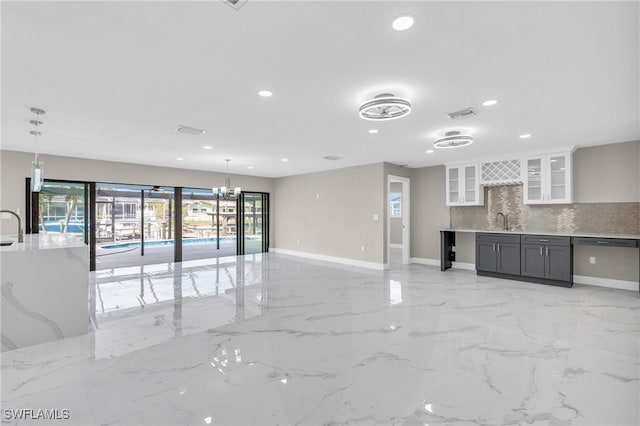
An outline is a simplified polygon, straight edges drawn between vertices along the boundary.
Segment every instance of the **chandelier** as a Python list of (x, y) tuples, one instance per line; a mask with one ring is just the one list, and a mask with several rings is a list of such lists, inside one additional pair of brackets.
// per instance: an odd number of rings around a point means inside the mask
[(229, 173), (229, 165), (230, 159), (225, 159), (227, 175), (224, 181), (224, 186), (218, 187), (213, 187), (212, 192), (215, 199), (224, 200), (236, 200), (239, 195), (240, 195), (241, 191), (240, 187), (231, 188), (230, 179), (228, 175)]
[(46, 114), (43, 109), (33, 107), (29, 110), (36, 115), (36, 119), (28, 121), (35, 127), (29, 133), (34, 136), (34, 161), (32, 162), (31, 173), (31, 192), (39, 192), (44, 184), (43, 163), (38, 160), (38, 137), (41, 136), (41, 132), (37, 128), (43, 124), (39, 119), (41, 115)]

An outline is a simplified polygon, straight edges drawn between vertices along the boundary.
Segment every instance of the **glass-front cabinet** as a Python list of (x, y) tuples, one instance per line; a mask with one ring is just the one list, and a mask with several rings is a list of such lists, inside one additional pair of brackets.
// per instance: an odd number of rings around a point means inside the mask
[(483, 193), (479, 177), (479, 168), (477, 164), (467, 164), (469, 165), (451, 166), (447, 166), (446, 171), (446, 193), (447, 195), (446, 206), (460, 206), (483, 205)]
[(563, 153), (552, 154), (529, 157), (523, 163), (526, 168), (524, 175), (525, 176), (524, 189), (524, 204), (557, 204), (572, 203), (572, 185), (571, 152), (565, 152)]

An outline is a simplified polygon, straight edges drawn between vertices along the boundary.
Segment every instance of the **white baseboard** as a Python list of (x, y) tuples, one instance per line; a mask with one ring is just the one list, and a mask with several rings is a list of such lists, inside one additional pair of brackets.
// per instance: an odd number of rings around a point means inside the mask
[(455, 262), (452, 262), (452, 268), (455, 269), (461, 269), (466, 270), (475, 271), (476, 269), (475, 263), (457, 262), (453, 261)]
[(390, 244), (391, 249), (392, 248), (401, 249), (403, 248), (403, 245), (401, 244)]
[[(423, 264), (431, 266), (440, 266), (440, 259), (419, 258), (413, 257), (409, 259), (411, 263)], [(452, 269), (458, 269), (475, 271), (475, 263), (456, 262), (452, 262)]]
[(410, 263), (422, 264), (432, 266), (440, 266), (440, 261), (439, 259), (435, 259), (423, 258), (412, 257), (411, 259), (410, 257)]
[(389, 266), (381, 263), (370, 262), (346, 258), (330, 256), (306, 252), (277, 248), (271, 248), (270, 251), (271, 252), (295, 256), (317, 260), (324, 261), (365, 268), (379, 270), (383, 270)]
[(639, 282), (622, 280), (603, 278), (588, 276), (574, 275), (573, 278), (574, 283), (579, 284), (590, 285), (602, 287), (626, 290), (638, 291)]

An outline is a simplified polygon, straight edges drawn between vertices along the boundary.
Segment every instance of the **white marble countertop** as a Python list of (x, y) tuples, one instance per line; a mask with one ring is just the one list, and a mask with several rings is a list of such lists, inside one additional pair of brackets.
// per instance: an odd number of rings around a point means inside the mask
[(17, 243), (17, 235), (0, 236), (0, 241), (15, 241), (11, 246), (0, 246), (0, 252), (26, 251), (67, 248), (84, 247), (88, 247), (84, 243), (81, 236), (75, 235), (53, 234), (28, 234), (24, 236), (24, 243)]
[(439, 231), (444, 231), (468, 233), (501, 233), (512, 234), (535, 235), (563, 236), (576, 237), (585, 237), (608, 238), (631, 239), (640, 239), (640, 234), (600, 234), (578, 233), (556, 232), (538, 232), (515, 230), (498, 230), (476, 229), (454, 228), (443, 228)]

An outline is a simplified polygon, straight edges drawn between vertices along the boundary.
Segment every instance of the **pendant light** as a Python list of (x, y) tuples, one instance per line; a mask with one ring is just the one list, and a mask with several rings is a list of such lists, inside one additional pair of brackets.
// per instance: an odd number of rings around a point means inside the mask
[(30, 120), (30, 124), (35, 128), (28, 133), (34, 136), (34, 161), (32, 162), (31, 173), (31, 192), (40, 192), (44, 182), (43, 163), (38, 160), (38, 137), (41, 136), (41, 132), (37, 129), (43, 124), (40, 120), (40, 116), (46, 114), (43, 109), (33, 107), (29, 110), (36, 115), (36, 119)]
[(226, 165), (227, 176), (225, 177), (224, 186), (218, 187), (213, 187), (212, 190), (213, 194), (216, 199), (225, 200), (236, 200), (239, 195), (240, 195), (241, 191), (241, 187), (235, 187), (232, 192), (230, 183), (229, 172), (229, 165), (230, 159), (225, 159)]

